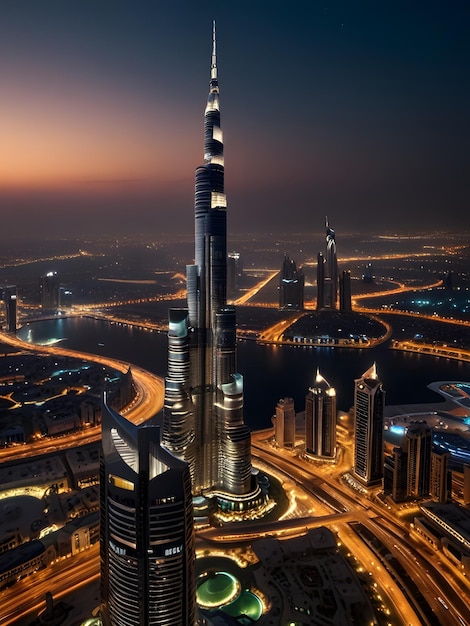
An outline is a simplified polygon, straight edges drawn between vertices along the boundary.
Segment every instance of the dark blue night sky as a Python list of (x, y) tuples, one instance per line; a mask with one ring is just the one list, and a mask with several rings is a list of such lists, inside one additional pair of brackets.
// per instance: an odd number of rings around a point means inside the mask
[(218, 56), (230, 231), (236, 232), (320, 231), (326, 213), (338, 231), (413, 231), (433, 228), (466, 230), (470, 228), (468, 181), (470, 5), (464, 0), (419, 2), (328, 0), (274, 4), (266, 2), (190, 2), (3, 0), (0, 6), (0, 74), (1, 80), (0, 211), (5, 233), (54, 235), (99, 232), (119, 233), (192, 231), (194, 168), (202, 162), (203, 115), (209, 80), (212, 18), (217, 20)]

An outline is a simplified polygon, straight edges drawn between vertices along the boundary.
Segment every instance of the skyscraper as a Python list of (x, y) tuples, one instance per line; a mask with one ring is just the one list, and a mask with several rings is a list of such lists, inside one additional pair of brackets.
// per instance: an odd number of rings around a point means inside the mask
[(450, 455), (449, 451), (436, 448), (431, 452), (431, 468), (430, 491), (430, 495), (436, 502), (447, 502), (451, 489), (451, 473), (449, 469), (449, 461)]
[(409, 425), (406, 434), (407, 456), (408, 460), (407, 475), (407, 496), (417, 498), (428, 496), (430, 488), (431, 463), (432, 443), (432, 428), (423, 422), (417, 422)]
[(381, 483), (383, 477), (384, 459), (384, 441), (383, 420), (385, 392), (377, 374), (375, 362), (359, 379), (355, 380), (354, 407), (355, 424), (354, 431), (354, 475), (366, 486), (373, 486)]
[(328, 219), (327, 217), (325, 221), (326, 235), (326, 246), (325, 269), (325, 307), (331, 309), (336, 309), (338, 293), (338, 275), (337, 256), (335, 235), (335, 231), (330, 227)]
[(280, 274), (279, 295), (279, 308), (282, 310), (291, 310), (302, 311), (304, 304), (304, 286), (305, 278), (301, 269), (297, 267), (295, 261), (284, 254), (284, 259)]
[(169, 363), (166, 381), (163, 441), (165, 446), (189, 463), (194, 495), (208, 494), (212, 491), (225, 494), (235, 502), (240, 495), (244, 501), (240, 508), (247, 508), (247, 494), (260, 492), (253, 482), (251, 463), (251, 435), (243, 420), (243, 376), (237, 372), (236, 353), (236, 328), (235, 309), (227, 304), (227, 262), (226, 199), (224, 191), (224, 175), (223, 136), (220, 124), (219, 91), (216, 56), (215, 22), (213, 28), (211, 67), (209, 94), (205, 112), (204, 135), (204, 164), (196, 168), (195, 195), (195, 263), (187, 266), (187, 309), (170, 311), (169, 346)]
[(17, 286), (8, 286), (3, 289), (3, 298), (5, 306), (6, 330), (7, 332), (15, 334), (17, 329)]
[(319, 369), (317, 370), (314, 385), (310, 387), (305, 399), (305, 449), (306, 453), (323, 458), (334, 459), (336, 452), (336, 394), (335, 389), (331, 387), (324, 377), (320, 375)]
[(187, 464), (160, 446), (160, 426), (133, 425), (104, 402), (102, 418), (102, 442), (103, 448), (100, 471), (101, 614), (104, 626), (143, 626), (194, 626), (196, 620), (193, 519), (190, 477)]
[(351, 294), (351, 274), (350, 270), (343, 270), (339, 278), (339, 300), (340, 304), (339, 309), (343, 312), (352, 311)]
[(325, 280), (324, 257), (320, 251), (317, 256), (317, 300), (316, 309), (320, 311), (324, 309), (325, 303), (324, 284)]
[(55, 271), (50, 271), (41, 277), (41, 300), (42, 308), (46, 310), (57, 310), (60, 306), (60, 281), (58, 273)]
[(330, 309), (336, 309), (338, 297), (338, 270), (336, 246), (335, 231), (330, 227), (328, 218), (325, 219), (326, 237), (326, 252), (325, 257), (319, 252), (317, 259), (317, 310)]
[(293, 398), (286, 397), (279, 400), (276, 406), (276, 412), (272, 419), (275, 429), (275, 440), (278, 445), (282, 447), (295, 447), (295, 419), (296, 421), (294, 402)]

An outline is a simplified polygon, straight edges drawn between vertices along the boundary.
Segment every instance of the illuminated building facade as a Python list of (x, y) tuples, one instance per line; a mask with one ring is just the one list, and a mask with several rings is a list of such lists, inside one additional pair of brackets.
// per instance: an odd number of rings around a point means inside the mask
[(295, 419), (296, 421), (294, 401), (293, 398), (287, 397), (279, 400), (276, 406), (275, 414), (272, 419), (275, 429), (275, 440), (278, 445), (282, 447), (288, 447), (293, 448), (295, 445)]
[(335, 232), (330, 226), (327, 217), (325, 221), (326, 235), (326, 252), (325, 256), (319, 252), (317, 259), (317, 310), (330, 309), (336, 309), (338, 298), (338, 270)]
[(305, 399), (305, 449), (306, 453), (317, 457), (331, 459), (335, 458), (336, 450), (336, 394), (335, 389), (331, 387), (324, 377), (317, 371), (314, 385), (309, 389)]
[(10, 333), (16, 334), (17, 326), (17, 286), (8, 286), (3, 289), (3, 297), (5, 308), (5, 318), (6, 322), (5, 327), (6, 331)]
[(408, 464), (407, 471), (407, 496), (415, 498), (425, 497), (429, 495), (430, 483), (432, 443), (432, 428), (425, 423), (417, 422), (409, 425), (405, 436), (406, 440)]
[(214, 23), (209, 97), (205, 111), (204, 138), (204, 164), (196, 168), (195, 195), (195, 262), (187, 267), (187, 309), (169, 311), (169, 362), (165, 388), (163, 443), (170, 451), (189, 462), (194, 495), (226, 494), (228, 499), (241, 502), (240, 507), (246, 508), (247, 493), (259, 494), (259, 489), (254, 483), (251, 462), (251, 434), (243, 419), (243, 377), (237, 372), (236, 353), (236, 327), (235, 308), (227, 305), (227, 260), (226, 199), (224, 191), (224, 173), (223, 138), (220, 122), (219, 93), (216, 58), (215, 24)]
[(354, 476), (367, 487), (380, 484), (383, 478), (384, 462), (384, 410), (385, 392), (377, 374), (375, 363), (364, 373), (360, 379), (355, 380), (354, 407), (355, 425), (354, 430)]
[(42, 308), (46, 310), (57, 310), (60, 306), (60, 281), (58, 273), (55, 271), (51, 271), (41, 277), (41, 300)]
[(291, 310), (302, 311), (304, 306), (304, 288), (305, 278), (301, 269), (297, 267), (294, 260), (285, 255), (280, 274), (279, 293), (279, 310)]
[(104, 403), (102, 418), (102, 443), (103, 449), (100, 468), (101, 615), (104, 626), (140, 626), (144, 625), (167, 626), (193, 626), (196, 622), (193, 515), (190, 477), (187, 464), (160, 446), (160, 426), (135, 426)]

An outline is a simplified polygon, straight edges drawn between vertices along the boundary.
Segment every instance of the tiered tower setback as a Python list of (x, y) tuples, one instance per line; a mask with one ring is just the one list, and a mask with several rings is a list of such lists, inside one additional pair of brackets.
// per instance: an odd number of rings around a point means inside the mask
[(227, 304), (227, 260), (226, 199), (224, 189), (224, 145), (220, 121), (219, 92), (216, 55), (216, 35), (214, 22), (213, 29), (210, 83), (204, 125), (204, 164), (196, 168), (195, 195), (195, 263), (187, 266), (187, 309), (170, 311), (168, 375), (166, 379), (163, 442), (166, 447), (189, 463), (194, 495), (208, 494), (212, 492), (245, 497), (252, 491), (251, 435), (243, 420), (243, 376), (237, 372), (236, 353), (236, 326), (235, 309)]

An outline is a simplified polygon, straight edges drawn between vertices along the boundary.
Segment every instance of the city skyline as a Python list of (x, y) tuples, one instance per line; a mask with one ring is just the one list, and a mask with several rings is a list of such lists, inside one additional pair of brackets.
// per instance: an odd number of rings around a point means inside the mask
[(191, 226), (193, 179), (187, 175), (201, 159), (199, 150), (201, 86), (205, 77), (206, 37), (212, 18), (217, 19), (224, 94), (224, 128), (230, 151), (230, 175), (227, 180), (231, 232), (315, 230), (326, 213), (339, 231), (381, 229), (393, 231), (420, 228), (469, 228), (462, 215), (467, 191), (465, 123), (469, 89), (463, 75), (468, 43), (464, 38), (469, 11), (462, 5), (416, 7), (366, 3), (357, 7), (345, 2), (305, 3), (266, 11), (260, 6), (195, 6), (186, 2), (176, 8), (158, 9), (150, 3), (101, 5), (84, 2), (78, 8), (51, 1), (40, 6), (10, 2), (2, 6), (2, 115), (8, 122), (1, 150), (0, 211), (6, 232), (14, 236), (88, 234), (98, 230), (112, 234), (171, 231), (173, 223)]

